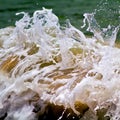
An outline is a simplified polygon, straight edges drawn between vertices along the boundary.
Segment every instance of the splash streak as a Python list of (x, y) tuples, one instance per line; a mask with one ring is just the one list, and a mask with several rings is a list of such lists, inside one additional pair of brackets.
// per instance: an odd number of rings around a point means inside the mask
[[(24, 120), (34, 120), (37, 116), (34, 110), (34, 103), (40, 103), (42, 107), (41, 114), (45, 111), (46, 103), (50, 103), (55, 105), (64, 106), (65, 109), (72, 109), (76, 115), (82, 114), (85, 109), (89, 108), (95, 115), (98, 110), (103, 108), (107, 109), (106, 115), (107, 115), (113, 118), (113, 120), (119, 120), (120, 118), (119, 114), (120, 110), (120, 79), (120, 49), (114, 46), (118, 28), (114, 28), (110, 35), (108, 34), (111, 27), (108, 27), (108, 29), (104, 30), (100, 28), (95, 19), (93, 14), (85, 14), (85, 18), (89, 25), (89, 30), (94, 33), (94, 37), (87, 37), (80, 31), (73, 26), (68, 22), (65, 28), (61, 27), (58, 20), (57, 16), (52, 13), (52, 10), (43, 9), (34, 12), (33, 17), (31, 17), (26, 13), (19, 13), (24, 15), (23, 18), (16, 22), (16, 28), (9, 27), (0, 30), (0, 92), (0, 110), (6, 112), (7, 112), (6, 120), (8, 120), (12, 117), (14, 119)], [(113, 109), (113, 105), (115, 106)], [(25, 115), (23, 114), (25, 111)], [(44, 101), (41, 103), (39, 102)]]

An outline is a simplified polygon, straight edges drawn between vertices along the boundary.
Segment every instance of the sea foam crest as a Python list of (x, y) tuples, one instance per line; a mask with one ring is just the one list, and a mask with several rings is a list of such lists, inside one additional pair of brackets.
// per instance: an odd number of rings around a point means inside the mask
[[(108, 30), (102, 30), (95, 19), (93, 14), (86, 14), (84, 15), (89, 25), (89, 30), (94, 33), (94, 37), (88, 37), (84, 35), (81, 31), (77, 29), (68, 22), (66, 27), (62, 27), (59, 23), (58, 17), (52, 13), (52, 10), (45, 9), (39, 10), (34, 12), (33, 16), (31, 17), (26, 13), (23, 12), (18, 14), (23, 14), (23, 18), (16, 22), (16, 28), (5, 28), (0, 30), (0, 92), (0, 109), (5, 112), (7, 112), (7, 120), (11, 117), (14, 119), (23, 117), (23, 113), (25, 110), (27, 114), (25, 116), (26, 119), (35, 119), (37, 113), (33, 113), (34, 106), (34, 102), (40, 103), (43, 108), (47, 105), (44, 102), (52, 103), (56, 105), (63, 105), (65, 109), (70, 108), (77, 114), (81, 114), (83, 110), (87, 110), (88, 106), (95, 116), (97, 111), (103, 108), (109, 110), (105, 114), (113, 118), (114, 119), (119, 120), (119, 112), (120, 96), (119, 92), (120, 76), (120, 49), (114, 46), (117, 32), (119, 28), (114, 28), (112, 32), (109, 37), (107, 33), (111, 28), (109, 25)], [(110, 42), (106, 42), (106, 37), (110, 39)], [(106, 36), (103, 31), (107, 31)], [(76, 105), (78, 105), (80, 109), (77, 109)], [(116, 107), (113, 110), (113, 104)], [(42, 108), (43, 112), (41, 114), (45, 111)], [(5, 109), (8, 107), (10, 109)]]

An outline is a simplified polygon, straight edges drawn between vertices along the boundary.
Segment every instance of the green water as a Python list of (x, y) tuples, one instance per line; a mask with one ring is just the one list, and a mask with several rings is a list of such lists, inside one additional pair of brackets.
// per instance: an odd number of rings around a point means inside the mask
[[(42, 9), (42, 7), (48, 8), (50, 9), (52, 8), (54, 13), (59, 17), (61, 25), (62, 24), (64, 24), (66, 19), (70, 19), (71, 23), (76, 27), (77, 27), (79, 30), (82, 24), (83, 26), (83, 14), (86, 13), (90, 13), (95, 11), (95, 9), (104, 9), (104, 6), (106, 7), (106, 10), (105, 10), (98, 12), (97, 19), (102, 27), (106, 27), (109, 24), (113, 24), (118, 25), (116, 24), (120, 23), (120, 20), (118, 20), (119, 13), (118, 11), (120, 4), (120, 0), (99, 0), (0, 0), (0, 28), (3, 28), (9, 26), (13, 26), (15, 25), (15, 21), (20, 19), (23, 16), (16, 16), (15, 13), (23, 11), (28, 12), (31, 14), (36, 10)], [(107, 7), (104, 5), (103, 6), (103, 2), (106, 2), (111, 3)], [(100, 7), (100, 2), (102, 1), (102, 4), (103, 8)], [(115, 15), (113, 15), (113, 12), (115, 12)], [(87, 31), (83, 30), (81, 30), (85, 32)], [(107, 9), (108, 8), (110, 9)], [(113, 11), (110, 11), (111, 10)]]

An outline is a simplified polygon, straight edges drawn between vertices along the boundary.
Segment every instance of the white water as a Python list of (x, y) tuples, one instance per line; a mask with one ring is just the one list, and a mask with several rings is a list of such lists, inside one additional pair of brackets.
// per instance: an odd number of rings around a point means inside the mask
[[(120, 120), (119, 112), (120, 114), (120, 80), (120, 48), (115, 47), (115, 43), (116, 37), (119, 27), (115, 27), (111, 33), (112, 34), (108, 34), (111, 29), (110, 25), (106, 28), (102, 29), (97, 23), (94, 17), (94, 14), (85, 14), (84, 24), (87, 20), (88, 26), (88, 30), (94, 33), (94, 36), (90, 37), (85, 36), (81, 31), (77, 29), (68, 22), (66, 27), (62, 27), (59, 23), (57, 16), (52, 13), (52, 10), (43, 9), (34, 12), (33, 17), (31, 17), (26, 13), (20, 13), (24, 14), (23, 18), (16, 22), (16, 28), (9, 27), (0, 30), (0, 91), (0, 107), (2, 110), (6, 106), (6, 102), (11, 105), (7, 111), (8, 115), (5, 120), (9, 120), (11, 116), (16, 120), (20, 120), (35, 119), (35, 113), (32, 112), (33, 108), (33, 104), (28, 104), (28, 101), (32, 99), (37, 94), (42, 101), (47, 101), (56, 105), (62, 105), (66, 108), (70, 108), (77, 114), (81, 114), (75, 108), (75, 102), (80, 102), (84, 104), (87, 104), (90, 109), (96, 114), (97, 109), (103, 108), (108, 108), (107, 115), (111, 115), (112, 120)], [(112, 109), (112, 103), (117, 107), (114, 109)], [(27, 113), (24, 115), (24, 111)], [(107, 107), (110, 105), (110, 108)]]

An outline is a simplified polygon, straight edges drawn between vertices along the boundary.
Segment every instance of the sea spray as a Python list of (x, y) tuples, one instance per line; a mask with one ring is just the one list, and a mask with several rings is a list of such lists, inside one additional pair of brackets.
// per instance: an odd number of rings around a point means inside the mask
[(85, 17), (83, 21), (84, 22), (84, 26), (83, 24), (82, 28), (86, 26), (86, 21), (87, 19), (88, 26), (87, 31), (89, 31), (93, 33), (95, 38), (101, 41), (102, 42), (106, 42), (111, 46), (113, 46), (115, 43), (116, 38), (119, 28), (119, 24), (117, 27), (109, 25), (108, 26), (107, 28), (101, 28), (99, 24), (97, 22), (94, 16), (95, 13), (92, 13), (88, 14), (90, 13), (85, 13), (84, 16)]
[[(114, 46), (117, 32), (119, 27), (111, 29), (111, 27), (106, 28), (105, 32), (107, 36), (108, 43), (106, 45), (106, 35), (104, 38), (104, 31), (99, 25), (95, 19), (93, 14), (85, 14), (85, 20), (87, 20), (89, 26), (89, 30), (94, 33), (94, 37), (89, 37), (85, 36), (82, 32), (71, 25), (69, 21), (67, 22), (66, 27), (62, 27), (59, 23), (58, 17), (51, 12), (53, 11), (43, 8), (43, 10), (39, 10), (34, 12), (33, 16), (31, 17), (26, 13), (22, 12), (23, 18), (16, 22), (16, 28), (5, 28), (0, 30), (0, 91), (0, 111), (4, 111), (4, 114), (0, 114), (1, 118), (5, 117), (6, 120), (13, 119), (20, 119), (30, 120), (37, 119), (44, 114), (47, 105), (46, 104), (50, 103), (58, 106), (62, 106), (66, 109), (70, 109), (76, 114), (81, 117), (82, 117), (85, 111), (90, 110), (87, 114), (92, 113), (91, 119), (93, 118), (97, 119), (99, 117), (96, 112), (103, 108), (109, 112), (103, 113), (110, 117), (114, 120), (119, 120), (119, 103), (120, 105), (119, 96), (120, 96), (119, 92), (120, 65), (120, 49)], [(39, 104), (42, 109), (35, 110), (35, 104)], [(110, 36), (108, 33), (109, 29), (112, 30)], [(113, 104), (116, 107), (113, 110)], [(8, 109), (4, 108), (8, 107)], [(22, 113), (26, 112), (26, 114)], [(61, 118), (60, 116), (57, 118)]]

